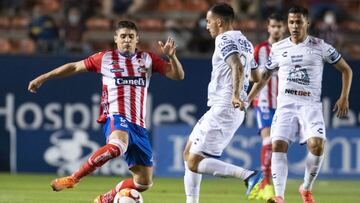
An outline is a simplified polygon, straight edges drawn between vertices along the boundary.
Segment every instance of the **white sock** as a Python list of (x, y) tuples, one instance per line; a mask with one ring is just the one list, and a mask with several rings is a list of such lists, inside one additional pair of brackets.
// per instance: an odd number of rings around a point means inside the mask
[(186, 198), (186, 203), (199, 203), (200, 187), (202, 176), (202, 174), (191, 172), (188, 167), (186, 161), (184, 161), (185, 172), (184, 179), (184, 183)]
[(231, 177), (240, 178), (244, 180), (254, 173), (253, 171), (242, 168), (213, 158), (206, 158), (202, 160), (201, 160), (198, 166), (198, 167), (197, 171), (200, 173), (223, 177)]
[(277, 152), (272, 152), (271, 167), (273, 182), (275, 192), (276, 196), (279, 196), (284, 197), (285, 190), (288, 173), (287, 153)]
[(313, 184), (320, 170), (322, 162), (324, 155), (318, 156), (314, 155), (310, 152), (309, 152), (306, 159), (305, 166), (305, 171), (303, 188), (306, 190), (311, 191), (312, 189)]

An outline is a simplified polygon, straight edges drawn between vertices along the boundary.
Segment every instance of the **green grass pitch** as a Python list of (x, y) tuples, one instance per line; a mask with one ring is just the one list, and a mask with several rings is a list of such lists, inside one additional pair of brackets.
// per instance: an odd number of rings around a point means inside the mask
[[(57, 175), (44, 175), (26, 174), (12, 175), (5, 173), (0, 173), (0, 203), (88, 203), (93, 201), (93, 198), (114, 186), (122, 177), (105, 177), (93, 176), (87, 177), (75, 188), (59, 192), (53, 192), (49, 185), (50, 181)], [(254, 203), (263, 201), (247, 200), (245, 196), (245, 187), (242, 182), (234, 179), (209, 178), (205, 177), (202, 182), (200, 203), (228, 203), (245, 202)], [(360, 181), (338, 181), (332, 180), (330, 181), (320, 180), (315, 183), (314, 196), (318, 203), (355, 203), (360, 202)], [(154, 187), (143, 194), (145, 203), (185, 203), (182, 179), (154, 177)], [(301, 200), (297, 190), (301, 180), (289, 180), (286, 191), (286, 203), (299, 203)]]

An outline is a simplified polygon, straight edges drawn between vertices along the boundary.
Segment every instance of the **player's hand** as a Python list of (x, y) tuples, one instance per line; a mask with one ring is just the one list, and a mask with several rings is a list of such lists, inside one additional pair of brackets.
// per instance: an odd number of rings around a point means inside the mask
[(176, 46), (175, 41), (172, 37), (168, 37), (168, 38), (165, 44), (161, 41), (158, 42), (158, 43), (160, 46), (161, 50), (163, 53), (164, 54), (170, 57), (171, 57), (175, 54), (176, 50)]
[(347, 114), (349, 109), (349, 105), (348, 100), (347, 98), (340, 97), (336, 102), (333, 109), (333, 112), (336, 112), (336, 116), (340, 118), (345, 117)]
[(39, 78), (37, 78), (29, 82), (28, 88), (28, 92), (29, 91), (33, 93), (36, 93), (37, 89), (42, 85), (44, 81), (43, 81)]
[(245, 103), (238, 98), (234, 96), (232, 96), (232, 104), (234, 108), (238, 108), (243, 111), (246, 108)]

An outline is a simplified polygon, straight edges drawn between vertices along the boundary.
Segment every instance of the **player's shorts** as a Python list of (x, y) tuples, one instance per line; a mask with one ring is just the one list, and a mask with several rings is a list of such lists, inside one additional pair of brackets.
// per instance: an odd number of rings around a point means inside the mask
[(202, 117), (195, 126), (189, 138), (192, 143), (190, 150), (191, 153), (198, 154), (204, 156), (216, 157), (220, 157), (224, 149), (229, 143), (234, 134), (241, 124), (243, 122), (245, 113), (237, 108), (230, 107), (226, 107), (212, 106)]
[(139, 126), (130, 122), (122, 116), (118, 115), (113, 115), (108, 117), (104, 126), (103, 130), (106, 138), (106, 142), (108, 143), (110, 134), (115, 130), (119, 130), (126, 131), (128, 134), (129, 139), (128, 140), (128, 146), (127, 150), (124, 155), (125, 155), (125, 159), (129, 167), (130, 168), (136, 165), (153, 166), (153, 161), (152, 150), (149, 137), (149, 133), (146, 129)]
[(271, 125), (275, 111), (277, 109), (272, 108), (262, 107), (255, 107), (254, 110), (256, 114), (256, 117), (258, 129), (262, 130), (262, 129), (266, 128), (270, 128), (271, 126)]
[(282, 140), (291, 143), (299, 140), (300, 143), (303, 144), (310, 138), (314, 137), (318, 137), (326, 140), (325, 125), (322, 112), (322, 103), (316, 103), (314, 104), (309, 104), (303, 105), (295, 104), (291, 104), (277, 108), (273, 120), (271, 128), (271, 135), (270, 135), (272, 142), (276, 140)]

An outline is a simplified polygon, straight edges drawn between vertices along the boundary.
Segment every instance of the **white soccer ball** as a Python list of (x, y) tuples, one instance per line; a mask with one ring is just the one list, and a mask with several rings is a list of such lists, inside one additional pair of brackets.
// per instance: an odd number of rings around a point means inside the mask
[(115, 197), (113, 203), (143, 203), (143, 199), (141, 195), (137, 190), (129, 188), (125, 188), (118, 192)]

